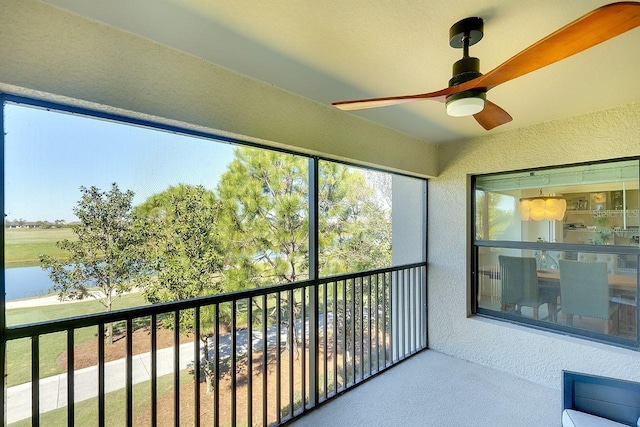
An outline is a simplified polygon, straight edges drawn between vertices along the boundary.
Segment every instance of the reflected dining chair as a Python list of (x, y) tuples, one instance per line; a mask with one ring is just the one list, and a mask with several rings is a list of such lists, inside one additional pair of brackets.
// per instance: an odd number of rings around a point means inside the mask
[(610, 302), (608, 285), (607, 262), (588, 262), (561, 260), (559, 264), (560, 273), (561, 301), (563, 315), (565, 325), (573, 326), (573, 315), (604, 319), (604, 332), (608, 334), (612, 332), (610, 327), (613, 323), (612, 316), (618, 312), (618, 304)]
[(533, 315), (534, 319), (539, 319), (539, 307), (548, 302), (539, 295), (536, 262), (534, 257), (516, 257), (501, 255), (499, 257), (500, 274), (502, 289), (501, 301), (502, 311), (507, 311), (508, 305), (513, 305), (516, 312), (521, 314), (521, 307), (529, 307), (533, 308)]

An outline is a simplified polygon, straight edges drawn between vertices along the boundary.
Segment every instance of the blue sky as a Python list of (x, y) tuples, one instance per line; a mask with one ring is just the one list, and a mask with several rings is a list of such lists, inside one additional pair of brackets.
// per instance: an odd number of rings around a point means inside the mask
[(121, 190), (131, 190), (135, 192), (134, 205), (144, 202), (148, 197), (178, 183), (198, 184), (214, 190), (221, 175), (233, 158), (233, 146), (208, 140), (63, 113), (9, 104), (5, 107), (5, 163), (4, 168), (5, 190), (5, 213), (9, 220), (21, 218), (28, 221), (63, 219), (68, 222), (76, 220), (72, 210), (80, 198), (79, 186), (96, 186), (104, 190), (109, 189), (112, 182), (116, 182)]

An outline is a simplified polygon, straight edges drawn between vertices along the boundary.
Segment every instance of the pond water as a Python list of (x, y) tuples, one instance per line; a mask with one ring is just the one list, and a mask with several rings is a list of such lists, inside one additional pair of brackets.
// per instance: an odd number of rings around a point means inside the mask
[(7, 301), (52, 293), (53, 282), (50, 279), (47, 272), (37, 265), (30, 267), (5, 268), (4, 272), (5, 276), (6, 299)]

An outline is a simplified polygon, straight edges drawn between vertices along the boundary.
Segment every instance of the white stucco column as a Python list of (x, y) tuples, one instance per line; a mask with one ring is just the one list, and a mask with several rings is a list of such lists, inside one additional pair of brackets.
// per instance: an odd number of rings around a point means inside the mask
[[(426, 260), (426, 181), (402, 176), (394, 175), (392, 179), (392, 265), (396, 266), (420, 262)], [(424, 327), (408, 327), (412, 324), (426, 325), (426, 289), (420, 290), (420, 286), (426, 279), (426, 272), (422, 275), (403, 275), (393, 274), (391, 278), (391, 337), (392, 359), (395, 360), (400, 356), (423, 344), (422, 338), (425, 334)]]

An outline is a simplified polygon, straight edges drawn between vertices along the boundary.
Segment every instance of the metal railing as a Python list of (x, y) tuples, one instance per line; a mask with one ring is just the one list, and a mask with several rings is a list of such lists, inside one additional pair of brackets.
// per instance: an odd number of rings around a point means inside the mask
[[(350, 388), (427, 346), (426, 262), (405, 266), (331, 277), (175, 302), (5, 328), (3, 342), (3, 355), (13, 340), (31, 339), (30, 366), (31, 382), (7, 388), (6, 362), (3, 368), (5, 399), (3, 424), (30, 418), (32, 425), (49, 425), (48, 415), (63, 425), (195, 425), (279, 425)], [(53, 380), (40, 370), (41, 340), (50, 333), (66, 340), (66, 371)], [(75, 334), (88, 329), (97, 335), (96, 366), (76, 369)], [(123, 358), (107, 362), (106, 329), (110, 323), (126, 342)], [(160, 344), (159, 331), (171, 330), (169, 345)], [(58, 390), (55, 399), (48, 388), (52, 382), (57, 384)], [(141, 353), (137, 344), (140, 338), (148, 350)], [(135, 331), (147, 331), (140, 336)]]

